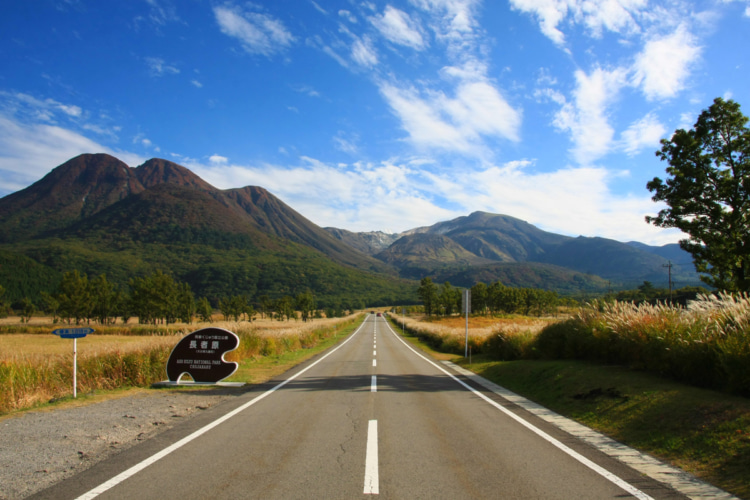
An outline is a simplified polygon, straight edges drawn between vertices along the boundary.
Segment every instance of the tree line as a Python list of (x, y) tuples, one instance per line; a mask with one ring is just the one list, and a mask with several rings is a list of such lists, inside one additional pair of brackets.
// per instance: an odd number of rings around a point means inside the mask
[[(63, 274), (62, 280), (54, 293), (41, 292), (42, 311), (52, 315), (55, 322), (62, 321), (75, 324), (97, 322), (101, 324), (113, 324), (120, 317), (124, 323), (136, 316), (140, 324), (168, 324), (177, 322), (192, 323), (196, 317), (204, 322), (211, 322), (215, 309), (207, 297), (196, 298), (188, 283), (178, 281), (160, 270), (148, 276), (129, 279), (125, 291), (109, 280), (103, 274), (92, 278), (76, 270)], [(264, 294), (257, 303), (252, 303), (248, 295), (235, 295), (218, 299), (216, 306), (226, 320), (251, 321), (258, 316), (281, 320), (300, 319), (306, 321), (321, 317), (314, 294), (308, 290), (295, 296), (284, 296), (274, 299)], [(36, 303), (25, 297), (20, 303), (21, 307), (18, 311), (23, 321), (28, 322), (37, 309)], [(339, 304), (325, 309), (326, 317), (337, 317), (345, 315), (350, 309)], [(0, 285), (0, 316), (6, 316), (12, 312), (9, 304), (3, 300), (4, 288)]]
[[(534, 315), (538, 316), (553, 313), (562, 300), (556, 292), (530, 288), (517, 288), (507, 287), (498, 281), (489, 285), (479, 282), (470, 288), (470, 302), (472, 314), (481, 315), (512, 314)], [(439, 285), (433, 282), (430, 277), (421, 279), (418, 294), (424, 306), (424, 311), (426, 315), (448, 316), (462, 312), (462, 289), (454, 287), (448, 282)]]

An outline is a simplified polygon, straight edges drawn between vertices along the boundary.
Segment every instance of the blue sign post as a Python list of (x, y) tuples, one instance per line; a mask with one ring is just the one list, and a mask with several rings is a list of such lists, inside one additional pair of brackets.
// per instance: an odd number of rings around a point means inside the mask
[(90, 328), (65, 328), (54, 330), (52, 333), (64, 339), (74, 339), (73, 353), (74, 357), (73, 364), (73, 397), (77, 398), (77, 339), (82, 338), (89, 334), (94, 332), (94, 329)]

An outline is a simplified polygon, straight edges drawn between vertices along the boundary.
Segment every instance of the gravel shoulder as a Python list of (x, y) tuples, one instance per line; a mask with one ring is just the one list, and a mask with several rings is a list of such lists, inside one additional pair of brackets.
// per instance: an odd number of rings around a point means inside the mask
[(0, 420), (0, 500), (12, 500), (24, 498), (51, 486), (135, 445), (183, 422), (198, 413), (237, 395), (237, 389), (213, 387), (209, 389), (191, 390), (172, 389), (135, 391), (125, 396), (75, 407), (29, 411)]

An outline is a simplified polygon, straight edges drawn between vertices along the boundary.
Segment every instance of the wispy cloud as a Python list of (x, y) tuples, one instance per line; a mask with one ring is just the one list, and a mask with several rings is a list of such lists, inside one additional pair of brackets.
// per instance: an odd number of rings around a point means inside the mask
[(351, 58), (359, 65), (365, 67), (372, 67), (378, 65), (378, 58), (377, 53), (369, 37), (366, 36), (361, 39), (356, 39), (352, 45)]
[(82, 153), (102, 152), (112, 154), (134, 167), (146, 161), (141, 156), (128, 152), (116, 151), (62, 125), (44, 123), (44, 121), (23, 119), (6, 111), (0, 111), (0, 196), (19, 190), (35, 182), (48, 173), (50, 169)]
[(335, 137), (334, 135), (333, 141), (336, 148), (340, 151), (353, 155), (359, 154), (359, 149), (357, 145), (358, 137), (356, 134), (348, 133), (343, 131), (339, 131)]
[(510, 0), (511, 7), (522, 12), (533, 15), (537, 19), (541, 32), (557, 45), (562, 46), (566, 43), (565, 33), (559, 28), (567, 19), (570, 24), (581, 24), (587, 28), (592, 37), (601, 37), (604, 30), (620, 34), (632, 33), (641, 31), (637, 19), (648, 6), (648, 0)]
[(282, 52), (292, 45), (296, 39), (281, 21), (263, 13), (242, 11), (238, 6), (214, 6), (214, 14), (221, 31), (225, 34), (239, 41), (245, 51), (251, 54), (259, 54), (267, 56)]
[(149, 73), (151, 76), (158, 77), (171, 74), (179, 74), (180, 70), (175, 66), (171, 64), (166, 63), (163, 59), (156, 57), (147, 57), (144, 59), (149, 69)]
[(626, 82), (626, 72), (621, 67), (610, 71), (598, 67), (590, 75), (580, 70), (575, 73), (576, 83), (572, 102), (564, 101), (560, 109), (556, 114), (553, 124), (560, 130), (570, 132), (573, 144), (572, 153), (578, 163), (586, 165), (598, 160), (609, 152), (612, 146), (614, 131), (607, 114), (609, 108)]
[(629, 156), (633, 156), (646, 148), (653, 149), (658, 147), (660, 140), (667, 132), (666, 128), (658, 119), (654, 113), (650, 113), (633, 123), (629, 128), (622, 133), (622, 143), (623, 149)]
[(370, 17), (370, 19), (373, 25), (377, 28), (381, 35), (391, 42), (400, 45), (410, 47), (416, 50), (422, 50), (426, 48), (428, 44), (422, 32), (423, 31), (418, 22), (415, 21), (405, 12), (388, 5), (382, 15)]

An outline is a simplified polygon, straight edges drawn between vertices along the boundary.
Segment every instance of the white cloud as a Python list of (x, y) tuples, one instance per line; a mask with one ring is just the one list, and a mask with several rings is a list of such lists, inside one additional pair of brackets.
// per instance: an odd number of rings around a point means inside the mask
[(179, 74), (180, 70), (176, 67), (172, 65), (166, 63), (163, 59), (155, 57), (146, 57), (145, 61), (149, 69), (149, 72), (151, 76), (159, 77), (170, 74)]
[[(432, 167), (432, 160), (419, 159), (405, 162), (359, 163), (346, 169), (307, 157), (302, 157), (300, 166), (292, 167), (265, 164), (204, 166), (198, 163), (186, 165), (211, 184), (221, 188), (255, 185), (262, 186), (320, 226), (331, 226), (356, 231), (386, 230), (398, 232), (465, 215), (477, 210), (509, 215), (526, 221), (548, 231), (569, 235), (600, 236), (623, 241), (635, 240), (656, 245), (675, 242), (680, 236), (673, 231), (665, 231), (644, 222), (644, 215), (656, 213), (659, 208), (646, 196), (619, 196), (612, 193), (609, 186), (614, 177), (604, 168), (566, 168), (550, 172), (531, 172), (533, 162), (528, 160), (511, 161), (499, 166), (488, 165), (475, 170), (466, 170), (437, 174)], [(362, 196), (362, 186), (367, 186), (367, 196)]]
[(393, 43), (410, 47), (417, 50), (422, 50), (426, 48), (427, 43), (423, 36), (422, 31), (418, 23), (412, 20), (405, 12), (388, 5), (383, 14), (379, 16), (375, 16), (370, 19), (372, 23), (384, 37)]
[(589, 75), (580, 70), (575, 73), (577, 86), (573, 94), (574, 98), (572, 103), (566, 101), (556, 114), (554, 124), (559, 130), (570, 131), (574, 145), (572, 151), (574, 157), (579, 164), (587, 165), (610, 152), (613, 145), (614, 129), (609, 123), (608, 108), (616, 98), (619, 92), (626, 82), (626, 71), (620, 67), (610, 71), (598, 68)]
[(378, 65), (378, 60), (377, 53), (370, 40), (367, 36), (362, 39), (356, 39), (352, 45), (351, 56), (354, 61), (359, 65), (365, 67), (372, 67)]
[[(252, 185), (262, 186), (317, 224), (358, 231), (383, 230), (401, 231), (457, 217), (478, 210), (504, 214), (523, 219), (546, 230), (564, 234), (609, 237), (623, 241), (636, 240), (657, 245), (675, 241), (679, 235), (645, 224), (642, 216), (659, 211), (648, 196), (617, 196), (608, 189), (613, 177), (606, 169), (591, 167), (569, 168), (548, 172), (533, 172), (533, 161), (520, 160), (497, 166), (491, 164), (475, 169), (449, 169), (440, 174), (435, 173), (436, 159), (427, 156), (376, 163), (358, 162), (350, 166), (332, 165), (314, 158), (301, 157), (297, 166), (231, 164), (228, 158), (217, 154), (207, 157), (204, 163), (186, 156), (172, 154), (177, 160), (213, 185), (223, 189)], [(63, 127), (43, 123), (27, 124), (0, 112), (0, 193), (16, 191), (36, 181), (56, 166), (81, 153), (102, 152), (112, 154), (132, 166), (142, 164), (146, 159), (128, 152), (116, 151)], [(354, 143), (356, 137), (341, 133), (342, 140)], [(647, 116), (640, 122), (653, 124), (656, 120)], [(146, 138), (140, 135), (135, 142), (142, 144)], [(368, 196), (362, 196), (364, 185)]]
[(636, 19), (643, 9), (648, 8), (648, 0), (579, 0), (575, 5), (575, 15), (577, 19), (581, 19), (595, 37), (600, 37), (603, 30), (619, 33), (628, 33), (641, 32)]
[(604, 30), (620, 34), (638, 33), (642, 30), (638, 23), (638, 19), (649, 6), (647, 0), (511, 0), (511, 7), (522, 12), (533, 15), (538, 21), (542, 33), (559, 46), (563, 46), (566, 42), (564, 34), (559, 27), (568, 19), (573, 23), (579, 23), (585, 26), (593, 37), (601, 37)]
[(114, 155), (131, 166), (139, 165), (145, 161), (141, 156), (127, 152), (115, 151), (80, 134), (60, 126), (41, 123), (23, 123), (13, 116), (0, 114), (0, 196), (19, 190), (37, 181), (55, 167), (78, 155), (85, 153), (106, 153)]
[(380, 91), (408, 134), (411, 141), (420, 148), (432, 148), (477, 156), (485, 154), (487, 149), (483, 138), (496, 138), (518, 141), (521, 122), (521, 113), (510, 105), (496, 88), (486, 79), (480, 76), (483, 71), (477, 71), (475, 65), (469, 63), (466, 68), (446, 68), (445, 74), (458, 79), (453, 97), (442, 91), (427, 89), (422, 92), (413, 87), (400, 87), (388, 82), (379, 82)]
[(641, 87), (648, 100), (672, 98), (684, 88), (689, 75), (690, 68), (700, 56), (701, 50), (695, 38), (684, 26), (680, 26), (677, 30), (669, 35), (648, 40), (645, 45), (643, 51), (635, 58), (633, 83)]
[(658, 119), (655, 114), (649, 113), (641, 119), (633, 123), (627, 130), (622, 133), (622, 145), (624, 150), (628, 155), (632, 156), (638, 153), (645, 148), (655, 148), (659, 146), (660, 140), (667, 132), (666, 128)]
[(282, 22), (265, 14), (254, 12), (242, 12), (239, 8), (230, 6), (214, 7), (214, 14), (222, 32), (227, 35), (238, 40), (245, 51), (251, 54), (259, 54), (269, 56), (283, 51), (289, 47), (295, 40), (294, 36), (289, 32)]
[(357, 145), (358, 137), (356, 134), (348, 134), (340, 130), (333, 139), (334, 144), (336, 148), (340, 151), (353, 155), (358, 154), (359, 150)]
[(568, 2), (564, 0), (510, 0), (511, 7), (520, 11), (533, 14), (538, 20), (542, 33), (558, 45), (563, 45), (565, 41), (565, 36), (558, 28), (558, 26), (568, 14)]
[(357, 17), (350, 12), (352, 11), (342, 9), (338, 11), (339, 16), (344, 18), (353, 24), (358, 22)]
[(191, 84), (198, 88), (202, 88), (203, 86), (203, 85), (200, 81), (193, 79), (192, 81), (191, 79)]

